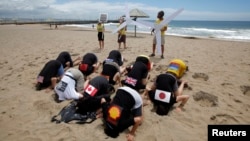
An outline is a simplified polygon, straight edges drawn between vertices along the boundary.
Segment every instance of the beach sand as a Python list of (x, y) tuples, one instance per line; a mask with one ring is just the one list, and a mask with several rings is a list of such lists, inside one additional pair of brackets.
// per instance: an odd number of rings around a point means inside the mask
[[(99, 119), (90, 124), (85, 124), (81, 125), (73, 123), (66, 124), (64, 123), (58, 124), (50, 122), (52, 116), (56, 115), (69, 101), (65, 101), (61, 103), (56, 103), (53, 99), (54, 92), (36, 91), (33, 84), (38, 74), (46, 62), (57, 57), (61, 51), (69, 51), (73, 58), (83, 55), (88, 52), (96, 53), (100, 61), (103, 61), (111, 50), (118, 49), (117, 39), (117, 35), (110, 32), (105, 32), (105, 48), (102, 52), (98, 50), (97, 32), (92, 29), (84, 29), (59, 26), (59, 29), (51, 29), (46, 25), (1, 25), (0, 28), (0, 78), (0, 139), (4, 141), (77, 141), (81, 140), (98, 141), (122, 141), (126, 140), (126, 131), (115, 139), (106, 136), (103, 131), (102, 121)], [(151, 104), (144, 107), (144, 120), (142, 125), (138, 129), (136, 133), (136, 141), (207, 141), (207, 126), (210, 124), (250, 124), (250, 118), (250, 42), (227, 41), (212, 39), (207, 39), (182, 37), (166, 36), (165, 53), (165, 59), (160, 59), (160, 54), (150, 59), (156, 64), (151, 72), (151, 78), (148, 85), (152, 84), (154, 77), (159, 74), (165, 72), (169, 61), (175, 58), (183, 59), (189, 67), (189, 71), (182, 77), (189, 81), (189, 88), (184, 89), (184, 94), (190, 95), (190, 99), (185, 106), (185, 110), (180, 113), (171, 110), (168, 116), (159, 116), (151, 111), (153, 106)], [(134, 37), (134, 33), (127, 33), (127, 43), (128, 49), (121, 49), (122, 54), (126, 60), (124, 66), (134, 61), (137, 56), (143, 54), (147, 55), (151, 54), (153, 37), (149, 34), (141, 34), (137, 33), (137, 37)], [(98, 75), (96, 73), (91, 76)]]

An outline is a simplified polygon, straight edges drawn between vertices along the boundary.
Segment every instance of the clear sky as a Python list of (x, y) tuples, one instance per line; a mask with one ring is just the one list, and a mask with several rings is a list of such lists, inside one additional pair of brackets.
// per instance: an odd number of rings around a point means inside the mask
[(129, 9), (138, 8), (146, 13), (151, 17), (147, 19), (155, 19), (158, 11), (162, 9), (165, 13), (165, 17), (176, 11), (177, 9), (184, 8), (183, 12), (174, 19), (179, 20), (209, 20), (246, 21), (250, 21), (250, 0), (0, 0), (0, 18), (12, 18), (16, 19), (21, 18), (31, 18), (36, 19), (40, 18), (49, 19), (66, 19), (89, 20), (95, 20), (99, 18), (100, 13), (107, 13), (109, 19), (116, 19), (125, 13), (125, 5), (127, 5)]

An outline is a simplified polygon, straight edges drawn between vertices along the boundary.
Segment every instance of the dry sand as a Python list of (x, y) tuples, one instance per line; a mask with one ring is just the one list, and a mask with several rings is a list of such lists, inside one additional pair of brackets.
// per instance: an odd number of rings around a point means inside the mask
[[(4, 141), (68, 141), (77, 141), (81, 140), (98, 141), (124, 141), (126, 133), (122, 133), (117, 139), (113, 139), (106, 136), (103, 132), (102, 121), (99, 119), (90, 124), (81, 125), (72, 123), (70, 124), (56, 124), (50, 122), (51, 117), (59, 112), (70, 101), (66, 101), (58, 104), (52, 99), (53, 92), (47, 93), (44, 91), (35, 91), (33, 84), (37, 75), (48, 60), (55, 59), (61, 51), (69, 51), (73, 57), (81, 56), (88, 52), (94, 52), (98, 56), (100, 61), (106, 58), (110, 50), (118, 49), (117, 39), (117, 35), (109, 32), (105, 32), (105, 48), (102, 52), (98, 50), (97, 32), (92, 29), (83, 29), (59, 26), (57, 30), (51, 29), (46, 25), (1, 25), (0, 28), (0, 78), (0, 139)], [(185, 60), (190, 70), (185, 74), (183, 78), (188, 80), (190, 88), (184, 90), (184, 94), (190, 95), (191, 97), (185, 107), (185, 111), (180, 113), (173, 111), (167, 116), (159, 116), (151, 111), (152, 105), (145, 106), (144, 111), (144, 122), (138, 129), (136, 133), (136, 141), (207, 141), (207, 126), (210, 124), (250, 124), (250, 118), (250, 42), (226, 41), (211, 39), (190, 38), (166, 36), (165, 55), (165, 59), (160, 59), (160, 55), (156, 55), (152, 60), (156, 65), (150, 73), (152, 77), (149, 86), (152, 82), (152, 79), (158, 74), (165, 72), (167, 64), (172, 59), (177, 58)], [(148, 55), (151, 53), (152, 41), (153, 36), (145, 34), (137, 34), (136, 38), (133, 33), (128, 33), (127, 38), (127, 43), (128, 49), (120, 49), (126, 60), (125, 65), (135, 60), (136, 56), (142, 54)]]

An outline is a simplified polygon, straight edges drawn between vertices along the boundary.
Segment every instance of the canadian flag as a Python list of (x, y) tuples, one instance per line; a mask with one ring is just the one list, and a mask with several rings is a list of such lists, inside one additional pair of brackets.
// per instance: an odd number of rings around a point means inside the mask
[(95, 96), (95, 94), (96, 94), (98, 90), (93, 86), (89, 84), (88, 84), (86, 88), (85, 87), (85, 92), (91, 96)]
[(155, 93), (155, 98), (154, 96), (155, 100), (163, 101), (161, 102), (169, 103), (170, 101), (171, 93), (169, 92), (164, 91), (160, 90), (157, 89)]

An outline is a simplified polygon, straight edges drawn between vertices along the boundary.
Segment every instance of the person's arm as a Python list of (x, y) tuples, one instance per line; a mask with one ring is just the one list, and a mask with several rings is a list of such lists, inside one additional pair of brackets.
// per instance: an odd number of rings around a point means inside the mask
[(97, 72), (97, 69), (98, 71), (100, 64), (101, 66), (101, 62), (98, 62), (92, 65), (94, 68), (93, 72)]
[(134, 117), (134, 121), (135, 123), (132, 128), (131, 130), (127, 135), (127, 140), (130, 141), (134, 141), (135, 133), (139, 125), (141, 124), (142, 120), (142, 116), (137, 116), (139, 117)]
[(185, 80), (181, 80), (181, 83), (178, 88), (176, 92), (175, 90), (175, 96), (177, 96), (182, 95), (185, 83), (186, 85), (187, 83), (187, 81)]
[(161, 31), (166, 31), (167, 30), (167, 26), (163, 26), (165, 27), (161, 28)]

